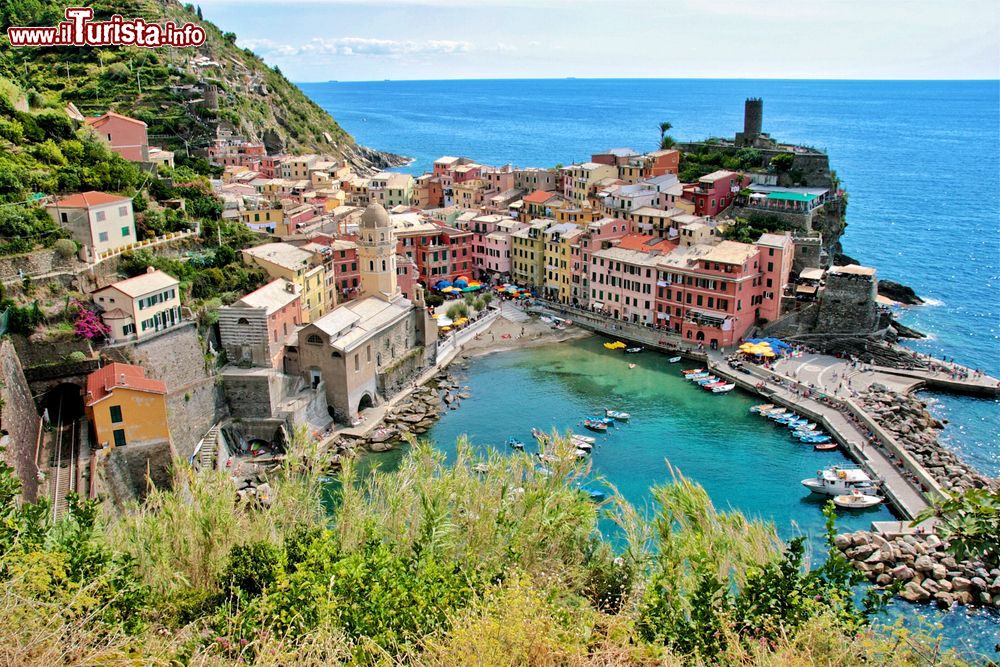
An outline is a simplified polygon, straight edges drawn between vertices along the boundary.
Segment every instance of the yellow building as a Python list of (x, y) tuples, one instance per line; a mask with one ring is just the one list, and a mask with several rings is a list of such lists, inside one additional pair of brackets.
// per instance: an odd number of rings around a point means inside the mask
[(286, 243), (269, 243), (242, 250), (244, 263), (258, 266), (265, 270), (272, 279), (284, 279), (297, 285), (301, 295), (302, 318), (304, 323), (312, 322), (326, 313), (328, 309), (326, 301), (326, 271), (324, 267), (323, 259), (320, 255)]
[(527, 228), (518, 231), (511, 235), (512, 279), (519, 285), (531, 287), (543, 287), (545, 283), (545, 248), (543, 232), (550, 226), (555, 224), (553, 220), (547, 219), (538, 219), (532, 221)]
[(138, 366), (119, 363), (112, 363), (91, 373), (87, 379), (85, 403), (86, 414), (93, 430), (94, 441), (100, 447), (150, 444), (159, 442), (170, 441), (166, 404), (166, 386), (163, 382), (145, 377), (144, 369)]
[(182, 324), (183, 320), (181, 306), (179, 280), (161, 271), (148, 267), (147, 272), (118, 282), (92, 293), (93, 302), (102, 309), (102, 320), (110, 329), (110, 338), (117, 342), (133, 339), (142, 339), (156, 333)]
[(589, 162), (580, 164), (571, 165), (563, 168), (564, 178), (564, 196), (580, 204), (587, 201), (591, 191), (598, 181), (607, 178), (617, 178), (618, 170), (617, 166)]
[(572, 248), (583, 231), (574, 223), (562, 223), (550, 226), (543, 232), (544, 242), (544, 272), (545, 278), (544, 285), (545, 289), (544, 294), (548, 299), (569, 303), (571, 298), (573, 253)]

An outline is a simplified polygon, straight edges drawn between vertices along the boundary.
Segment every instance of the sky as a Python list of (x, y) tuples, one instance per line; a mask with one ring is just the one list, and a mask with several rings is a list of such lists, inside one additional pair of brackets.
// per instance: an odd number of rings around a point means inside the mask
[(204, 16), (225, 31), (236, 32), (239, 46), (250, 48), (295, 81), (505, 78), (647, 78), (1000, 79), (1000, 4), (995, 0), (295, 0), (191, 0), (200, 3)]

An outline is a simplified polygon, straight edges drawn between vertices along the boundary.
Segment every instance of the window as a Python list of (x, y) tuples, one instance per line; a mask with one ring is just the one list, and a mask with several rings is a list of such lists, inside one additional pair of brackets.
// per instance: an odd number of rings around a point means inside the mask
[(104, 211), (96, 211), (94, 217), (95, 222), (101, 222), (105, 221), (106, 217), (106, 215)]
[(68, 215), (65, 211), (60, 213), (60, 218), (63, 223), (67, 223), (68, 221)]
[(116, 424), (118, 423), (122, 423), (123, 420), (121, 406), (117, 405), (114, 405), (109, 408), (111, 422)]
[(121, 228), (121, 233), (122, 237), (126, 237), (130, 236), (130, 228), (126, 226)]
[(126, 440), (125, 433), (124, 429), (117, 429), (113, 431), (114, 446), (121, 447), (127, 445)]
[(315, 334), (308, 335), (308, 337), (306, 342), (310, 344), (321, 345), (323, 342), (321, 337)]
[(772, 272), (773, 270), (773, 262), (768, 262), (767, 266), (767, 270), (768, 272)]
[(109, 236), (108, 232), (100, 232), (98, 235), (99, 242), (106, 242), (109, 240)]
[(120, 206), (118, 209), (118, 213), (119, 217), (124, 217), (128, 215), (128, 207), (126, 206)]
[(354, 358), (354, 369), (357, 373), (360, 369), (360, 354), (355, 353)]

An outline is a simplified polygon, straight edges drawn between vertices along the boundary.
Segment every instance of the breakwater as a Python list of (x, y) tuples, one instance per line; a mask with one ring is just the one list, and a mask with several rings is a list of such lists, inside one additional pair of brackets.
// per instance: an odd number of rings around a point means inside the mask
[(891, 536), (882, 536), (863, 531), (837, 535), (834, 545), (873, 583), (884, 588), (898, 582), (903, 586), (899, 596), (908, 601), (918, 603), (933, 602), (942, 608), (948, 608), (955, 604), (995, 607), (1000, 608), (1000, 568), (987, 566), (982, 561), (974, 559), (959, 561), (946, 550), (946, 545), (935, 535), (909, 533)]

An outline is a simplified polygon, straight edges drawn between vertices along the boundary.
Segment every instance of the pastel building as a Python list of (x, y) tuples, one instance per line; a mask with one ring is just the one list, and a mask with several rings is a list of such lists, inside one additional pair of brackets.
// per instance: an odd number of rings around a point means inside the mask
[(673, 249), (675, 245), (654, 236), (633, 234), (621, 238), (617, 244), (592, 253), (590, 265), (591, 280), (590, 285), (590, 306), (598, 310), (603, 310), (615, 318), (634, 323), (652, 325), (656, 322), (655, 300), (658, 272), (657, 265), (660, 255)]
[(630, 224), (622, 219), (604, 218), (587, 224), (584, 232), (579, 238), (574, 249), (574, 257), (571, 296), (572, 305), (588, 307), (590, 305), (591, 267), (593, 263), (592, 253), (612, 247), (618, 240), (630, 233)]
[(517, 284), (535, 289), (542, 287), (545, 279), (545, 261), (544, 231), (556, 222), (550, 219), (536, 219), (511, 235), (512, 278)]
[(270, 243), (242, 250), (244, 264), (261, 267), (271, 278), (288, 280), (297, 286), (301, 297), (301, 314), (303, 322), (309, 322), (322, 316), (326, 311), (326, 280), (324, 264), (324, 258), (317, 253), (285, 243)]
[(544, 290), (543, 294), (546, 298), (563, 303), (570, 303), (572, 295), (572, 280), (574, 257), (573, 249), (578, 239), (583, 233), (583, 229), (574, 223), (556, 223), (543, 231), (544, 243)]
[(743, 174), (726, 170), (718, 170), (698, 179), (697, 185), (685, 187), (685, 194), (694, 201), (695, 209), (695, 214), (702, 216), (716, 216), (731, 205), (742, 188), (749, 184), (750, 179)]
[(113, 341), (118, 342), (133, 339), (141, 340), (161, 331), (180, 325), (183, 321), (178, 280), (166, 273), (149, 267), (146, 273), (120, 281), (92, 293), (93, 302), (102, 309), (102, 320), (111, 329), (110, 336)]
[(166, 397), (167, 392), (165, 383), (146, 377), (143, 367), (122, 363), (111, 363), (88, 375), (86, 385), (85, 412), (92, 431), (92, 441), (100, 448), (145, 445), (171, 441), (167, 420)]
[(580, 204), (588, 200), (599, 181), (606, 178), (617, 178), (618, 170), (616, 166), (591, 162), (568, 166), (562, 169), (564, 178), (563, 185), (563, 194), (565, 198)]
[(91, 262), (99, 258), (102, 253), (111, 252), (136, 242), (136, 237), (132, 202), (130, 198), (94, 191), (90, 191), (69, 196), (46, 206), (46, 210), (52, 219), (70, 232), (74, 240), (81, 245), (80, 257), (85, 261)]
[(219, 309), (219, 332), (222, 345), (231, 363), (259, 367), (282, 368), (284, 341), (302, 324), (301, 311), (301, 302), (298, 285), (285, 279), (276, 279), (232, 304)]
[(94, 132), (99, 139), (108, 145), (111, 150), (125, 159), (134, 162), (145, 162), (170, 167), (174, 166), (174, 153), (148, 144), (147, 125), (143, 121), (108, 111), (101, 116), (84, 120), (85, 124)]
[(389, 172), (382, 172), (369, 179), (368, 187), (370, 202), (379, 204), (388, 209), (402, 205), (408, 206), (412, 203), (414, 188), (414, 178), (408, 174)]

